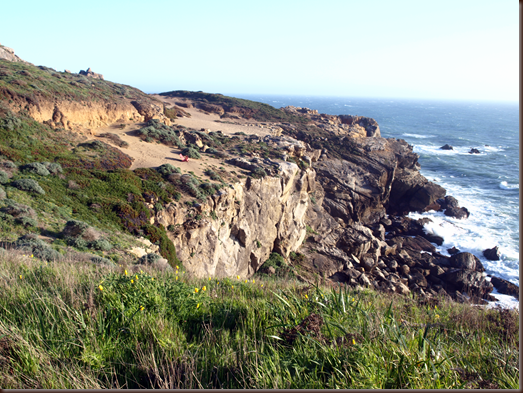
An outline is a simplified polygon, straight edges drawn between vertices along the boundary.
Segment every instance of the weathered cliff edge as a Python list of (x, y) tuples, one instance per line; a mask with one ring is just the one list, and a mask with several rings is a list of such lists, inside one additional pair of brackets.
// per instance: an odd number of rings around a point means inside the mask
[[(155, 223), (175, 227), (170, 236), (184, 265), (191, 274), (201, 277), (250, 276), (256, 271), (274, 250), (288, 259), (292, 251), (301, 254), (298, 278), (311, 283), (319, 278), (343, 282), (353, 286), (368, 286), (384, 291), (405, 294), (412, 292), (428, 297), (440, 294), (463, 300), (467, 297), (488, 298), (493, 286), (485, 279), (481, 263), (472, 254), (462, 253), (450, 258), (436, 252), (433, 243), (443, 240), (423, 230), (423, 222), (402, 217), (407, 212), (441, 208), (446, 193), (443, 188), (429, 181), (419, 173), (418, 156), (404, 140), (380, 138), (378, 124), (373, 119), (354, 117), (355, 121), (348, 128), (337, 126), (331, 132), (341, 146), (342, 158), (331, 158), (301, 141), (301, 150), (286, 143), (283, 157), (308, 158), (312, 166), (301, 169), (293, 162), (268, 163), (278, 167), (275, 175), (258, 179), (248, 178), (208, 198), (206, 202), (189, 208), (173, 202), (155, 215)], [(229, 160), (242, 168), (263, 165), (263, 160), (254, 157), (250, 160)], [(364, 129), (364, 124), (372, 127), (372, 132), (353, 134), (356, 125)], [(281, 144), (281, 139), (265, 137), (265, 142), (275, 141)]]
[(166, 124), (171, 124), (170, 119), (165, 116), (163, 104), (152, 97), (132, 87), (103, 80), (102, 76), (89, 70), (78, 73), (60, 72), (46, 66), (36, 66), (19, 58), (12, 49), (0, 45), (0, 75), (6, 83), (0, 86), (0, 99), (14, 114), (23, 111), (36, 120), (57, 128), (79, 131), (92, 131), (115, 123), (138, 122), (157, 119)]

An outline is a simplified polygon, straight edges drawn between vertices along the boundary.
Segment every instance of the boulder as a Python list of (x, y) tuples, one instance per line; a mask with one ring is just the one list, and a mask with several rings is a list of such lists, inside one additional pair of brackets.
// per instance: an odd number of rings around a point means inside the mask
[(472, 148), (469, 152), (469, 154), (479, 154), (481, 153), (478, 149), (474, 148)]
[(99, 79), (104, 80), (104, 78), (102, 74), (99, 74), (92, 71), (89, 67), (86, 71), (82, 70), (80, 70), (79, 74), (87, 77), (95, 79)]
[(467, 208), (463, 207), (451, 207), (446, 209), (445, 209), (444, 213), (446, 216), (453, 217), (460, 219), (465, 219), (469, 217), (470, 213)]
[(451, 145), (447, 144), (443, 145), (445, 146), (440, 147), (440, 149), (445, 150), (453, 150), (453, 147)]
[(445, 196), (446, 191), (443, 187), (431, 182), (429, 182), (426, 184), (414, 194), (410, 201), (410, 206), (412, 210), (419, 211), (424, 211), (436, 202), (440, 198)]
[(496, 289), (499, 293), (512, 296), (518, 299), (519, 301), (519, 287), (516, 285), (506, 280), (494, 276), (491, 278), (491, 282)]
[(484, 272), (485, 270), (482, 264), (478, 258), (472, 254), (467, 252), (464, 252), (455, 254), (450, 257), (450, 262), (451, 266), (456, 268), (480, 272)]
[(492, 247), (494, 248), (484, 250), (483, 253), (484, 257), (489, 260), (495, 261), (500, 260), (500, 257), (501, 255), (499, 251), (499, 247), (498, 246)]
[(488, 295), (493, 290), (493, 285), (485, 279), (484, 274), (478, 271), (465, 270), (456, 268), (450, 270), (439, 278), (450, 287), (447, 292), (452, 288), (455, 290), (462, 292), (466, 292), (471, 296), (477, 296), (482, 298)]
[(448, 249), (447, 248), (447, 252), (451, 255), (453, 255), (459, 253), (460, 251), (459, 249), (453, 246), (452, 248)]

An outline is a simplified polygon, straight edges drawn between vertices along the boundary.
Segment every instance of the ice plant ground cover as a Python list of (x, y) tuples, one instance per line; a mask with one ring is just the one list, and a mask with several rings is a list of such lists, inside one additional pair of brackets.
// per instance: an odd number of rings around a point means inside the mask
[(68, 259), (48, 263), (16, 251), (0, 253), (0, 385), (4, 388), (406, 388), (519, 388), (519, 314), (509, 310), (490, 310), (441, 300), (426, 305), (416, 299), (363, 290), (302, 284), (296, 281), (255, 278), (188, 278), (184, 271), (160, 272), (150, 268), (125, 265), (110, 267)]

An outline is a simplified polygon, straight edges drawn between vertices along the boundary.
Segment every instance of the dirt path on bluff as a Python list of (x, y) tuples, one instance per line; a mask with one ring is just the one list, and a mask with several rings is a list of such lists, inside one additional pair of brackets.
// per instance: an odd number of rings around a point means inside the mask
[[(191, 159), (187, 162), (182, 162), (179, 156), (182, 150), (175, 147), (171, 147), (154, 142), (150, 143), (141, 140), (138, 136), (137, 131), (144, 126), (144, 123), (131, 123), (122, 128), (119, 123), (111, 126), (97, 129), (94, 133), (95, 139), (108, 143), (116, 147), (109, 139), (95, 136), (105, 133), (112, 133), (117, 135), (130, 146), (119, 149), (134, 159), (131, 169), (157, 167), (163, 164), (169, 163), (180, 168), (184, 174), (193, 171), (196, 176), (202, 176), (206, 168), (217, 167), (234, 168), (220, 159), (203, 154), (201, 159)], [(174, 123), (199, 130), (203, 128), (212, 131), (221, 131), (225, 134), (232, 135), (237, 132), (241, 132), (263, 136), (270, 134), (270, 129), (255, 121), (247, 120), (235, 120), (235, 122), (244, 123), (240, 125), (214, 122), (220, 119), (218, 114), (206, 114), (195, 108), (183, 109), (191, 114), (191, 118), (178, 118)], [(177, 100), (155, 95), (154, 97), (158, 98), (165, 102), (168, 106), (174, 104)]]

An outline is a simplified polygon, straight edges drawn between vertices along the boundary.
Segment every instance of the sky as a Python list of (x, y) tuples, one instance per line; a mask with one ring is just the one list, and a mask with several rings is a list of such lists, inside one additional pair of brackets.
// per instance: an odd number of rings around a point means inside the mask
[(281, 94), (292, 95), (506, 101), (519, 102), (519, 3), (514, 0), (444, 0), (434, 1), (412, 0), (275, 0), (147, 0), (91, 0), (87, 2), (38, 0), (34, 1), (5, 1), (1, 8), (0, 44), (13, 48), (22, 59), (62, 71), (66, 69), (76, 72), (90, 68), (108, 80), (133, 86), (151, 94), (179, 89), (227, 94)]

